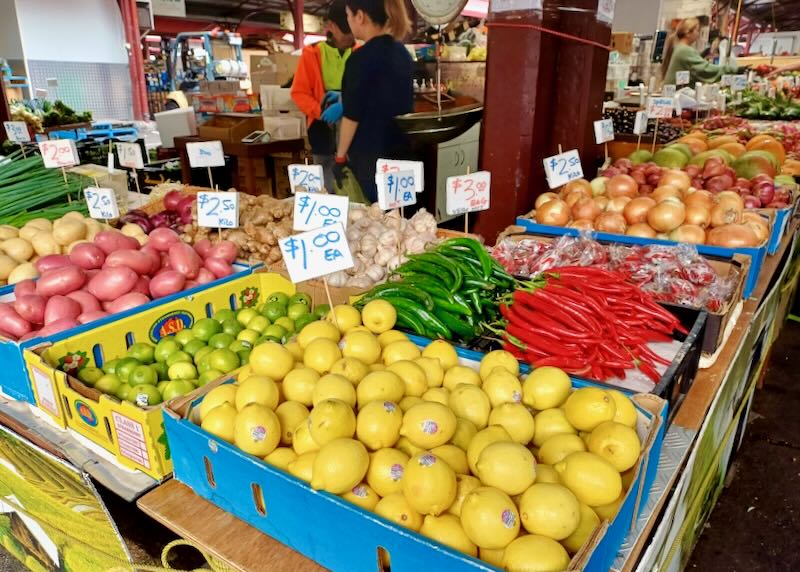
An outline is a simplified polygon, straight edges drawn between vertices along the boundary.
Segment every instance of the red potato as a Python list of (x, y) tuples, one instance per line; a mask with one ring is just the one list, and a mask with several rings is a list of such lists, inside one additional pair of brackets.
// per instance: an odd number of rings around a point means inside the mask
[(198, 276), (196, 280), (197, 284), (207, 284), (215, 280), (216, 280), (216, 276), (208, 268), (204, 267), (199, 270)]
[(36, 295), (36, 283), (33, 279), (29, 279), (18, 282), (15, 286), (14, 291), (15, 298), (27, 295)]
[(149, 286), (151, 279), (149, 276), (139, 276), (136, 284), (131, 292), (137, 292), (149, 296), (150, 293)]
[(30, 294), (21, 296), (16, 298), (13, 304), (14, 310), (24, 319), (34, 324), (45, 324), (45, 311), (46, 301), (44, 297), (35, 294), (31, 295)]
[(104, 252), (106, 256), (118, 250), (128, 249), (133, 250), (138, 250), (140, 246), (139, 242), (134, 238), (124, 235), (120, 232), (113, 230), (99, 232), (95, 237), (93, 242)]
[(180, 243), (180, 238), (178, 234), (168, 228), (163, 227), (154, 229), (149, 235), (148, 245), (158, 251), (163, 252), (168, 251), (173, 244)]
[(31, 332), (33, 328), (30, 322), (21, 317), (9, 304), (0, 304), (0, 330), (7, 332), (15, 337), (20, 338)]
[(36, 335), (38, 337), (43, 337), (51, 335), (79, 326), (80, 324), (76, 319), (62, 318), (42, 328)]
[(223, 240), (212, 247), (208, 255), (210, 257), (214, 257), (221, 258), (231, 264), (235, 261), (238, 255), (238, 247), (232, 242)]
[(108, 255), (104, 264), (104, 268), (110, 268), (124, 266), (129, 268), (140, 275), (146, 275), (151, 271), (153, 264), (153, 260), (149, 255), (138, 250), (124, 249), (117, 250)]
[(167, 270), (161, 272), (150, 281), (149, 287), (150, 293), (154, 299), (164, 297), (180, 291), (184, 289), (186, 285), (186, 278), (184, 274), (174, 270)]
[(195, 280), (188, 280), (185, 285), (184, 290), (189, 290), (200, 285), (200, 283)]
[(183, 243), (177, 243), (169, 247), (169, 263), (171, 268), (183, 274), (189, 279), (195, 279), (198, 275), (199, 270), (202, 266), (203, 262), (201, 258), (193, 248), (187, 244)]
[(43, 273), (36, 283), (36, 293), (47, 298), (56, 295), (65, 295), (81, 288), (86, 282), (87, 277), (83, 269), (73, 265), (53, 269)]
[(113, 314), (123, 312), (130, 309), (138, 307), (151, 301), (150, 298), (142, 293), (132, 291), (122, 296), (115, 300), (108, 303), (107, 307), (107, 311)]
[(212, 272), (216, 278), (222, 278), (233, 273), (233, 268), (227, 261), (221, 258), (213, 257), (207, 257), (204, 262), (204, 267)]
[(69, 255), (71, 262), (82, 269), (87, 270), (98, 269), (102, 267), (105, 261), (106, 255), (97, 245), (90, 243), (82, 243), (74, 247)]
[(81, 307), (81, 312), (84, 313), (100, 310), (101, 306), (97, 298), (85, 290), (78, 290), (67, 294), (67, 297), (77, 302)]
[(162, 260), (161, 259), (161, 254), (150, 246), (143, 246), (140, 251), (145, 254), (149, 257), (151, 261), (151, 265), (150, 269), (147, 273), (148, 275), (152, 275), (156, 273), (161, 267)]
[(85, 272), (87, 277), (87, 283), (98, 274), (100, 273), (101, 269), (94, 269), (90, 270), (86, 270)]
[(70, 265), (73, 263), (68, 256), (55, 254), (53, 255), (47, 255), (40, 258), (34, 264), (37, 271), (41, 274), (49, 270)]
[(102, 270), (89, 281), (88, 288), (89, 292), (102, 302), (112, 301), (131, 291), (134, 287), (139, 277), (131, 268), (124, 267), (106, 268)]
[(99, 309), (92, 311), (83, 313), (77, 317), (77, 321), (81, 324), (86, 324), (110, 315), (109, 313)]
[(203, 239), (194, 244), (194, 248), (197, 253), (204, 259), (208, 257), (210, 252), (212, 248), (212, 243), (207, 239)]
[[(9, 333), (2, 330), (0, 330), (0, 339), (5, 339), (15, 341), (25, 341), (23, 340), (18, 340), (17, 336), (15, 336)], [(26, 335), (32, 337), (30, 333)]]
[(83, 312), (81, 306), (76, 300), (63, 296), (57, 295), (50, 298), (46, 303), (44, 317), (44, 323), (47, 325), (54, 323), (62, 319), (67, 319), (76, 320), (78, 316)]

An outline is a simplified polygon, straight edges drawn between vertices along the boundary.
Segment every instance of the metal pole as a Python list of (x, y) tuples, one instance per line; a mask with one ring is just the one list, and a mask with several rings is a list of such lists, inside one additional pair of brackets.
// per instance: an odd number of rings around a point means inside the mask
[(730, 43), (728, 57), (732, 53), (733, 45), (737, 42), (742, 8), (743, 0), (738, 0), (738, 4), (734, 21), (734, 25)]
[(295, 49), (302, 49), (304, 46), (304, 24), (303, 20), (304, 8), (304, 0), (294, 0), (294, 15), (293, 13), (295, 27), (294, 36), (294, 45)]

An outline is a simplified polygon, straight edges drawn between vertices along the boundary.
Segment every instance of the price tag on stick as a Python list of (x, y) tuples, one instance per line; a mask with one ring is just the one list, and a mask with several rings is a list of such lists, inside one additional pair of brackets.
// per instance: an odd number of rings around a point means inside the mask
[(293, 164), (288, 166), (288, 174), (290, 182), (290, 188), (292, 193), (298, 192), (317, 193), (322, 193), (324, 186), (324, 180), (323, 169), (321, 165), (313, 165)]
[(690, 82), (690, 71), (677, 71), (676, 74), (676, 85), (688, 85)]
[(314, 193), (296, 192), (294, 206), (293, 229), (297, 231), (304, 231), (311, 230), (340, 223), (346, 229), (349, 207), (349, 198), (344, 196)]
[(214, 188), (213, 178), (211, 168), (225, 166), (225, 160), (224, 153), (221, 141), (206, 141), (200, 142), (186, 143), (186, 149), (191, 168), (207, 168), (210, 188)]
[(3, 123), (8, 139), (13, 142), (20, 143), (30, 142), (31, 140), (27, 125), (24, 121), (7, 121)]
[(547, 158), (543, 161), (549, 188), (553, 189), (562, 186), (570, 181), (583, 178), (584, 176), (580, 159), (577, 148), (569, 151), (553, 156)]
[(64, 139), (62, 140), (55, 140), (43, 141), (39, 143), (39, 148), (46, 168), (59, 168), (70, 167), (79, 164), (78, 153), (74, 141)]
[(597, 121), (593, 123), (596, 142), (598, 144), (603, 144), (608, 142), (614, 140), (614, 129), (613, 120), (609, 119), (605, 119)]
[(636, 113), (633, 133), (636, 135), (642, 135), (647, 132), (648, 122), (648, 117), (646, 111), (639, 111)]
[(202, 227), (225, 229), (239, 228), (239, 197), (237, 192), (204, 192), (197, 192), (197, 203), (198, 225)]
[(382, 184), (378, 185), (378, 202), (381, 209), (388, 210), (399, 208), (416, 204), (416, 177), (413, 171), (409, 170), (408, 171), (392, 172), (387, 172), (382, 175)]
[(648, 99), (647, 112), (649, 118), (663, 119), (672, 117), (673, 107), (673, 97), (652, 97)]
[(663, 87), (662, 93), (663, 97), (667, 97), (674, 98), (676, 93), (676, 85), (674, 84), (665, 84)]
[(119, 218), (119, 210), (114, 190), (109, 188), (89, 187), (84, 190), (84, 194), (90, 217), (96, 219), (107, 220)]
[(341, 222), (334, 225), (309, 231), (279, 240), (279, 244), (291, 281), (296, 283), (328, 275), (335, 272), (353, 267), (354, 263), (346, 237), (345, 230)]
[(383, 181), (383, 174), (390, 172), (413, 171), (415, 178), (416, 193), (421, 193), (424, 189), (424, 163), (420, 161), (408, 161), (400, 160), (378, 159), (376, 163), (376, 183), (379, 187)]
[(488, 210), (490, 206), (491, 182), (491, 174), (487, 171), (480, 171), (471, 174), (449, 177), (446, 181), (446, 214), (451, 215), (457, 215)]
[(141, 147), (136, 143), (116, 143), (117, 156), (120, 165), (132, 169), (143, 169), (144, 165)]

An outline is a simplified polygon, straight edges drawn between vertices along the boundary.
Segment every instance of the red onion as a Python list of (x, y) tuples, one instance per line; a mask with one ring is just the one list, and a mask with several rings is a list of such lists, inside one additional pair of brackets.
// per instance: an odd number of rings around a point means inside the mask
[(179, 191), (175, 190), (167, 193), (164, 197), (164, 203), (165, 209), (172, 210), (177, 210), (178, 205), (185, 196)]
[(756, 183), (752, 186), (751, 191), (759, 199), (762, 204), (767, 204), (773, 201), (775, 197), (775, 187), (772, 182), (763, 181)]
[(745, 208), (759, 208), (763, 205), (761, 201), (758, 197), (751, 195), (747, 195), (743, 197), (744, 199), (744, 204)]

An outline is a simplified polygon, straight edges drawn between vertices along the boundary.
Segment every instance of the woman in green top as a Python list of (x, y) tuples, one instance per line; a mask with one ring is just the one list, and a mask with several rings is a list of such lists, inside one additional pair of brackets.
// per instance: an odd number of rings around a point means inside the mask
[(681, 21), (672, 35), (667, 39), (662, 66), (665, 84), (676, 84), (676, 74), (680, 71), (690, 71), (690, 85), (694, 85), (696, 82), (713, 83), (720, 81), (723, 74), (737, 72), (737, 67), (723, 66), (713, 64), (704, 59), (693, 46), (700, 34), (700, 21), (695, 18), (690, 18)]

